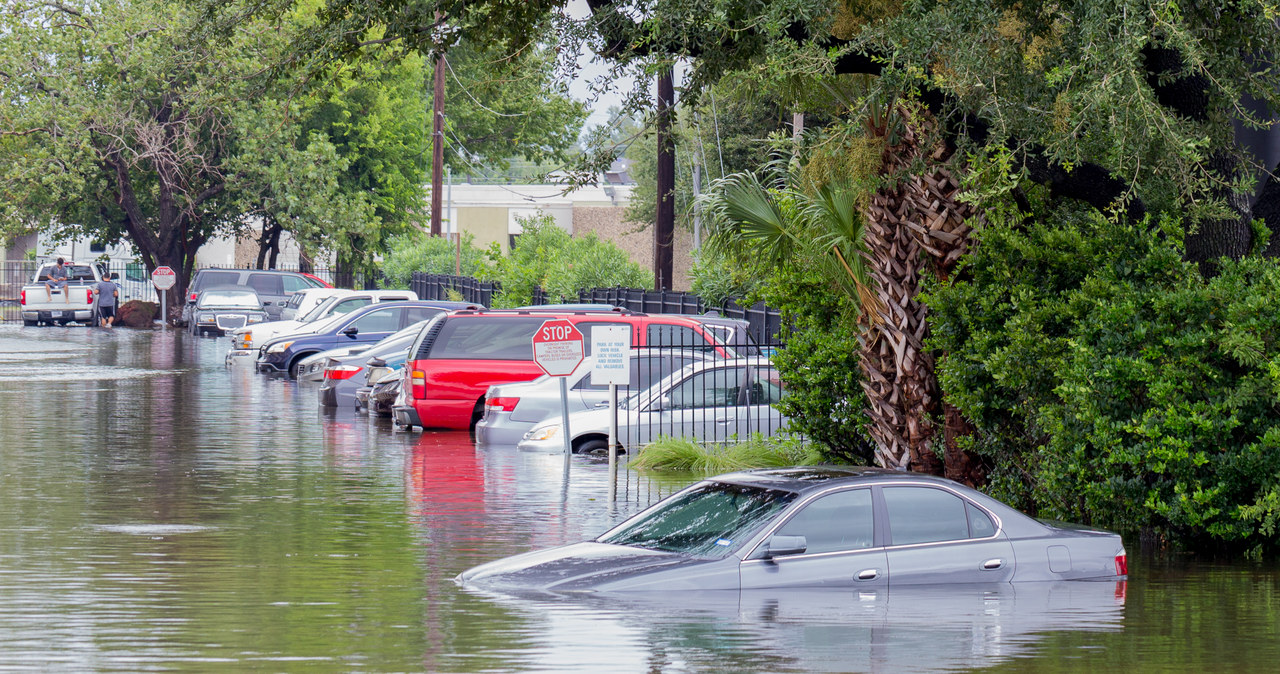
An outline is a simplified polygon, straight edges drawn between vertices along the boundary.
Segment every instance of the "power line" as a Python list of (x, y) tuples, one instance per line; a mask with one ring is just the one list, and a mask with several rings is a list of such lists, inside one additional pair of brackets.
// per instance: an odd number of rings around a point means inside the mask
[(520, 117), (529, 115), (529, 112), (511, 114), (498, 112), (486, 106), (476, 99), (461, 81), (452, 68), (450, 63), (446, 59), (445, 64), (450, 73), (463, 91), (474, 103), (482, 109), (500, 117)]

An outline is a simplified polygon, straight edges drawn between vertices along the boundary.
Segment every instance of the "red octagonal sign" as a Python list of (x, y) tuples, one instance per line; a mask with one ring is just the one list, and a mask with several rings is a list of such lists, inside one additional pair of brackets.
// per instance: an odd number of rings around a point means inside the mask
[(551, 319), (544, 322), (534, 335), (532, 341), (534, 361), (544, 372), (551, 376), (566, 376), (572, 373), (582, 361), (584, 356), (583, 334), (569, 321), (564, 319)]

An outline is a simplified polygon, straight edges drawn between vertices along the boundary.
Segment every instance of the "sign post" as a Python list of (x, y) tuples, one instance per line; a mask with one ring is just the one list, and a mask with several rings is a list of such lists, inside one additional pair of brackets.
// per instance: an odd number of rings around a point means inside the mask
[(170, 267), (162, 266), (157, 268), (152, 272), (151, 277), (153, 283), (160, 297), (161, 305), (161, 318), (164, 325), (168, 326), (167, 305), (167, 296), (168, 292), (176, 283), (176, 274)]
[(547, 375), (560, 378), (560, 387), (562, 414), (562, 426), (561, 431), (564, 439), (565, 469), (567, 473), (572, 448), (567, 405), (567, 382), (565, 377), (574, 372), (584, 358), (583, 336), (573, 323), (565, 319), (549, 319), (543, 323), (533, 336), (532, 341), (534, 361)]
[(616, 499), (617, 479), (617, 443), (618, 385), (629, 386), (631, 379), (631, 328), (627, 326), (598, 326), (592, 330), (592, 351), (594, 358), (591, 374), (591, 381), (594, 385), (608, 384), (610, 393), (610, 421), (608, 441), (609, 469), (611, 477), (609, 498), (612, 504)]

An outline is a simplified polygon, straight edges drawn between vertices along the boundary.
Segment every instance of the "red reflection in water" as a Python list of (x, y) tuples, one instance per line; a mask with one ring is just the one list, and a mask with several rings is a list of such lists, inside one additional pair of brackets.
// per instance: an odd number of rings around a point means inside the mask
[(1125, 603), (1127, 590), (1127, 581), (1122, 580), (1116, 582), (1114, 594), (1117, 604), (1123, 605)]
[[(436, 594), (462, 568), (454, 568), (458, 548), (469, 548), (483, 538), (486, 524), (484, 511), (485, 483), (483, 465), (468, 432), (423, 432), (407, 457), (406, 477), (411, 509), (423, 530), (427, 596), (424, 627), (428, 643), (423, 655), (424, 670), (433, 671), (437, 656), (447, 651), (448, 632), (445, 619)], [(468, 541), (461, 546), (452, 541)]]

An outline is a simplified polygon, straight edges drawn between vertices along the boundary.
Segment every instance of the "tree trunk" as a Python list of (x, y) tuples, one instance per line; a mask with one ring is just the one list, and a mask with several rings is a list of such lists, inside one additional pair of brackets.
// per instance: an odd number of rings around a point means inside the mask
[(895, 177), (921, 158), (928, 167), (924, 173), (908, 175), (897, 187), (882, 189), (871, 198), (868, 211), (867, 243), (872, 272), (885, 311), (862, 336), (861, 359), (865, 377), (864, 387), (870, 402), (871, 433), (877, 444), (877, 461), (884, 466), (940, 474), (949, 466), (971, 479), (969, 466), (981, 466), (977, 459), (960, 451), (956, 438), (968, 427), (957, 414), (947, 425), (941, 459), (934, 450), (940, 399), (935, 370), (935, 355), (923, 348), (928, 331), (927, 308), (918, 298), (921, 275), (929, 266), (938, 277), (946, 279), (967, 248), (971, 229), (966, 219), (976, 216), (971, 206), (958, 202), (959, 184), (943, 164), (950, 153), (935, 136), (935, 123), (927, 112), (913, 112), (900, 108), (891, 112), (903, 122), (891, 135), (889, 119), (871, 129), (883, 137), (898, 136), (896, 145), (886, 145), (883, 156), (883, 174)]

